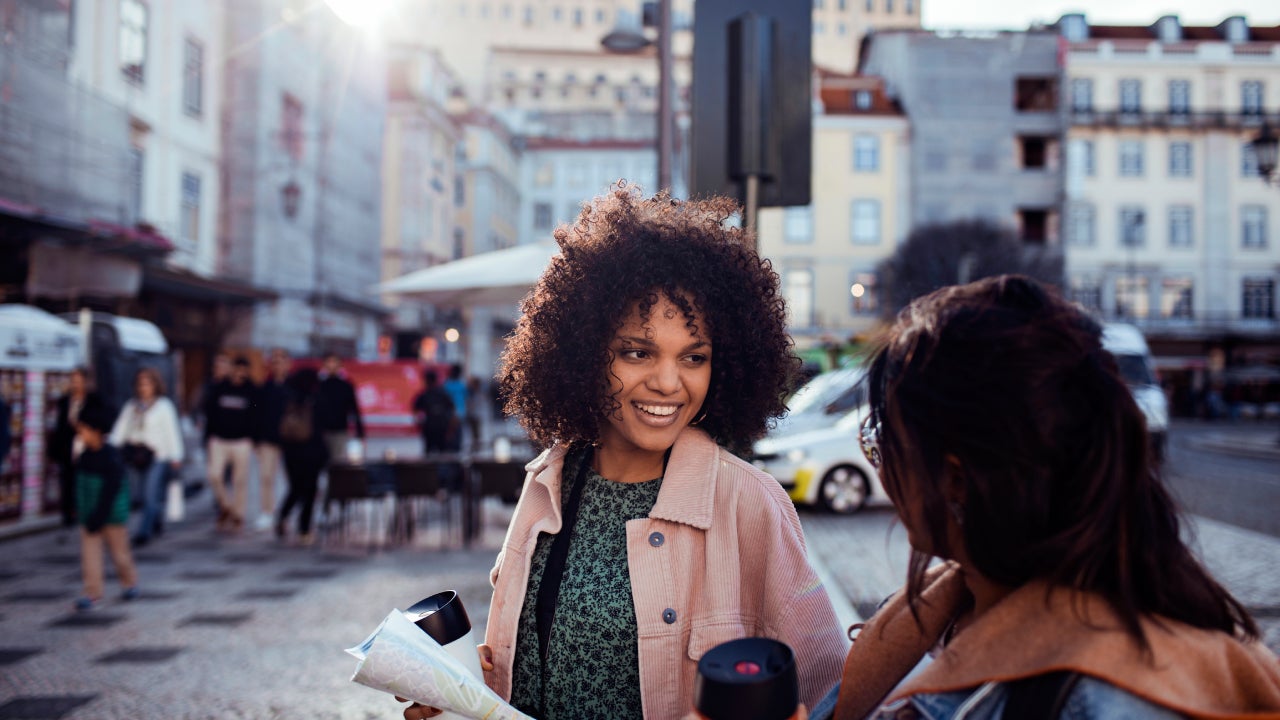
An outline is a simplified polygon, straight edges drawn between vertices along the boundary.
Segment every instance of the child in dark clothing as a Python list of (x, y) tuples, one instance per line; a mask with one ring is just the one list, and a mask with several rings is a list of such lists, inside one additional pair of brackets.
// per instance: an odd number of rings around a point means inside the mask
[(104, 540), (123, 586), (122, 600), (134, 600), (138, 595), (136, 570), (131, 556), (127, 525), (130, 507), (129, 496), (124, 483), (124, 465), (116, 448), (106, 443), (105, 436), (110, 432), (114, 419), (109, 409), (100, 401), (86, 403), (80, 413), (76, 427), (77, 434), (85, 449), (76, 463), (76, 481), (77, 507), (81, 509), (81, 553), (84, 595), (75, 602), (77, 610), (91, 610), (102, 597), (104, 589), (103, 546)]

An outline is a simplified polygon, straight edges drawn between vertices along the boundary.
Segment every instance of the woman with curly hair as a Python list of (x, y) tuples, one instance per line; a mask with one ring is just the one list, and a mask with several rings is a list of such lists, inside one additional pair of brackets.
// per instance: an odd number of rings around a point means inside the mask
[[(812, 704), (835, 683), (847, 645), (821, 582), (807, 562), (801, 529), (793, 506), (775, 480), (732, 454), (763, 434), (770, 419), (781, 413), (798, 365), (787, 334), (777, 275), (752, 250), (743, 231), (724, 225), (737, 206), (726, 198), (681, 203), (664, 194), (644, 200), (636, 189), (623, 187), (586, 205), (577, 221), (554, 232), (560, 250), (523, 306), (523, 315), (507, 347), (499, 377), (508, 412), (518, 417), (533, 441), (550, 448), (528, 465), (525, 486), (491, 576), (494, 591), (481, 658), (486, 682), (520, 710), (542, 720), (573, 718), (682, 718), (692, 709), (697, 660), (711, 647), (731, 639), (762, 635), (788, 643), (796, 652), (802, 701)], [(408, 720), (432, 716), (434, 710), (414, 705), (404, 712)]]

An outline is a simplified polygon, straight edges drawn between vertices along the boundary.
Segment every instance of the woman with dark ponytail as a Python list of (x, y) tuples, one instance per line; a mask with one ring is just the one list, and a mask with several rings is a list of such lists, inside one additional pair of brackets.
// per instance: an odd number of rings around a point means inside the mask
[[(1075, 718), (1280, 717), (1280, 662), (1258, 640), (1258, 628), (1240, 603), (1210, 576), (1180, 538), (1180, 515), (1150, 457), (1144, 419), (1101, 343), (1101, 327), (1078, 308), (1024, 277), (1005, 276), (938, 290), (903, 309), (874, 359), (869, 375), (872, 409), (860, 435), (865, 453), (877, 465), (913, 547), (906, 588), (888, 601), (862, 630), (847, 658), (836, 718), (1067, 717)], [(921, 672), (902, 679), (924, 656), (932, 659)]]

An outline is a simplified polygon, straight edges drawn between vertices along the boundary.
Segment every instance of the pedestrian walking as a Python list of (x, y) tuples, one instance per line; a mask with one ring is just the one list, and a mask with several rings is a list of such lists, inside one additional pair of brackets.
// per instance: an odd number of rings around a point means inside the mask
[[(247, 489), (253, 442), (258, 425), (255, 415), (257, 411), (257, 392), (249, 378), (249, 363), (243, 356), (233, 359), (231, 374), (212, 388), (205, 403), (207, 458), (207, 479), (212, 488), (217, 506), (217, 529), (236, 532), (242, 527), (247, 503)], [(230, 469), (232, 490), (229, 496), (224, 480), (226, 468)]]
[(354, 425), (356, 436), (362, 443), (365, 439), (365, 431), (355, 391), (354, 385), (344, 376), (341, 359), (337, 354), (329, 353), (323, 359), (317, 398), (318, 418), (320, 429), (327, 444), (330, 457), (345, 457), (347, 453), (347, 443), (351, 439), (350, 428)]
[(259, 421), (259, 428), (255, 435), (255, 448), (258, 470), (260, 504), (256, 524), (256, 529), (265, 530), (272, 527), (272, 519), (276, 509), (276, 478), (279, 473), (282, 453), (280, 435), (280, 429), (288, 398), (286, 383), (293, 362), (284, 348), (277, 348), (271, 351), (267, 377), (258, 389), (259, 410), (256, 416)]
[[(796, 511), (776, 480), (731, 453), (764, 434), (768, 421), (785, 410), (783, 399), (800, 364), (792, 352), (777, 275), (752, 250), (749, 235), (724, 223), (738, 207), (726, 198), (681, 203), (664, 194), (644, 200), (636, 189), (623, 186), (587, 205), (575, 224), (554, 231), (561, 249), (523, 305), (523, 314), (507, 346), (499, 374), (509, 414), (519, 418), (533, 441), (550, 448), (532, 463), (492, 577), (494, 590), (481, 657), (486, 683), (521, 711), (544, 720), (587, 717), (671, 719), (684, 717), (692, 708), (698, 659), (704, 651), (728, 640), (751, 636), (773, 637), (795, 648), (802, 699), (813, 704), (836, 681), (847, 644), (823, 586), (808, 564)], [(408, 720), (431, 716), (435, 709), (414, 705), (403, 713)]]
[(88, 401), (101, 401), (100, 396), (94, 391), (91, 371), (86, 367), (76, 367), (69, 374), (67, 392), (58, 398), (55, 404), (55, 424), (48, 443), (47, 456), (57, 469), (59, 480), (61, 521), (64, 528), (70, 528), (76, 524), (75, 477), (74, 459), (82, 452), (82, 447), (78, 440), (76, 424), (80, 412)]
[(141, 489), (142, 513), (132, 539), (134, 545), (143, 546), (162, 531), (165, 490), (170, 473), (180, 470), (183, 458), (183, 442), (175, 406), (165, 395), (164, 383), (157, 371), (151, 368), (142, 368), (135, 374), (133, 398), (126, 402), (111, 431), (110, 444), (119, 449), (126, 471), (128, 486)]
[(311, 368), (302, 368), (292, 374), (285, 383), (286, 403), (278, 433), (284, 461), (288, 490), (276, 517), (275, 530), (278, 539), (285, 540), (287, 533), (287, 523), (294, 509), (298, 510), (297, 532), (300, 544), (309, 545), (313, 543), (312, 520), (320, 473), (328, 463), (329, 455), (328, 447), (320, 430), (317, 402), (320, 382), (317, 371)]
[(480, 378), (471, 375), (466, 382), (468, 400), (464, 417), (464, 422), (467, 432), (469, 450), (474, 453), (480, 451), (483, 446), (481, 409), (482, 387)]
[[(1149, 451), (1144, 417), (1120, 375), (1114, 357), (1102, 348), (1100, 326), (1079, 308), (1026, 277), (1002, 276), (940, 290), (913, 302), (899, 315), (868, 371), (871, 409), (861, 433), (864, 452), (879, 471), (913, 548), (906, 587), (877, 612), (858, 636), (847, 658), (835, 718), (1058, 718), (1279, 717), (1280, 662), (1258, 639), (1258, 628), (1246, 609), (1210, 576), (1180, 536), (1181, 519)], [(933, 662), (903, 682), (905, 675), (928, 655)]]
[(443, 382), (443, 388), (452, 400), (454, 411), (454, 431), (450, 434), (448, 451), (460, 452), (463, 445), (463, 429), (469, 402), (469, 392), (466, 382), (462, 379), (463, 367), (456, 363), (449, 367), (447, 379)]
[(423, 372), (424, 388), (415, 398), (412, 405), (414, 418), (421, 436), (424, 456), (451, 450), (453, 436), (460, 432), (456, 418), (454, 402), (450, 395), (441, 386), (437, 372), (429, 369)]
[(125, 468), (118, 449), (107, 442), (107, 434), (112, 430), (113, 414), (102, 400), (91, 398), (80, 411), (76, 424), (78, 436), (84, 449), (76, 461), (76, 488), (81, 527), (81, 563), (84, 594), (74, 602), (77, 610), (86, 611), (94, 608), (104, 595), (104, 544), (112, 559), (122, 589), (122, 600), (133, 600), (138, 596), (137, 575), (130, 549), (126, 525), (129, 515), (130, 501), (125, 482)]

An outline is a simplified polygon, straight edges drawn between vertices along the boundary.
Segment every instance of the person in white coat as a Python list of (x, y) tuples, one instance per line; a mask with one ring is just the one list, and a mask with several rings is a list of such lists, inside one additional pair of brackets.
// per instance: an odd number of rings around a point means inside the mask
[(133, 545), (143, 546), (162, 531), (162, 513), (164, 490), (170, 470), (180, 470), (183, 458), (183, 442), (175, 406), (165, 395), (162, 379), (154, 369), (144, 367), (135, 375), (135, 394), (123, 407), (110, 435), (109, 442), (119, 448), (125, 463), (130, 487), (142, 488), (142, 517), (133, 537)]

